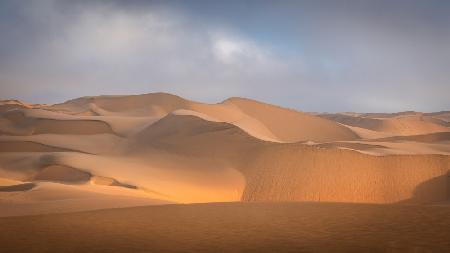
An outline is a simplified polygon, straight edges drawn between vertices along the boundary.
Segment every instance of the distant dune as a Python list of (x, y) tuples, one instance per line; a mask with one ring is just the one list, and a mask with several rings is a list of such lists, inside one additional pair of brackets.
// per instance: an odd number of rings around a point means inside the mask
[(435, 119), (438, 119), (440, 114), (435, 115), (432, 117), (426, 117), (419, 113), (415, 113), (411, 114), (407, 113), (406, 114), (400, 113), (402, 114), (380, 114), (372, 115), (374, 114), (353, 116), (342, 114), (322, 114), (321, 117), (333, 120), (342, 124), (366, 129), (381, 132), (386, 132), (395, 135), (415, 135), (426, 134), (436, 132), (448, 132), (449, 128), (445, 124), (441, 124)]

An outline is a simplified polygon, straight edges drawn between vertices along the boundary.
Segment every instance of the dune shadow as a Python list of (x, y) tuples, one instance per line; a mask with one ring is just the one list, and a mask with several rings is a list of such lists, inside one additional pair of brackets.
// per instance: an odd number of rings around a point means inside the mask
[(428, 203), (448, 201), (450, 200), (450, 171), (441, 176), (435, 177), (420, 184), (414, 189), (413, 197), (405, 201), (400, 202), (402, 203), (424, 203), (424, 204)]
[(22, 191), (26, 191), (30, 190), (35, 187), (35, 184), (33, 183), (25, 183), (21, 184), (15, 185), (4, 186), (0, 186), (0, 192), (13, 192)]

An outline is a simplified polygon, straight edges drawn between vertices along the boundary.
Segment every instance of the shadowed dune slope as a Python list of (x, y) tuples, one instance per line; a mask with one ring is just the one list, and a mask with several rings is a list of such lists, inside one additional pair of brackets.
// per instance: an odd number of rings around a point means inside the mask
[(168, 152), (197, 157), (215, 158), (218, 161), (223, 161), (233, 163), (240, 159), (243, 154), (258, 146), (271, 144), (269, 142), (265, 142), (251, 136), (239, 128), (229, 123), (207, 121), (195, 116), (187, 115), (169, 115), (150, 126), (142, 131), (135, 137), (137, 146), (132, 146), (131, 152), (139, 152), (150, 147), (165, 150)]

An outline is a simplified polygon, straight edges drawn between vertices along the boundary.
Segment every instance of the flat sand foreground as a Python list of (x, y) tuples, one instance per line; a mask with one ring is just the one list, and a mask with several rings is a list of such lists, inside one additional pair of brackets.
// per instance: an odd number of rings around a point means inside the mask
[(73, 213), (0, 218), (0, 238), (1, 252), (450, 252), (450, 205), (387, 205), (365, 204), (295, 202), (273, 203), (236, 203), (219, 203), (153, 206), (103, 210)]

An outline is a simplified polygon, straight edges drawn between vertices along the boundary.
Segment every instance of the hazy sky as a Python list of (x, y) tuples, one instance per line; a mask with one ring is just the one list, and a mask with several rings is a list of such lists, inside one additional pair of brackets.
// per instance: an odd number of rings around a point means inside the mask
[(364, 111), (368, 112), (413, 110), (420, 111), (450, 110), (450, 1), (417, 0), (291, 1), (73, 1), (38, 0), (32, 1), (0, 0), (0, 99), (16, 98), (35, 103), (55, 103), (81, 96), (107, 94), (137, 94), (162, 91), (205, 102), (218, 102), (230, 96), (248, 97), (305, 111)]

